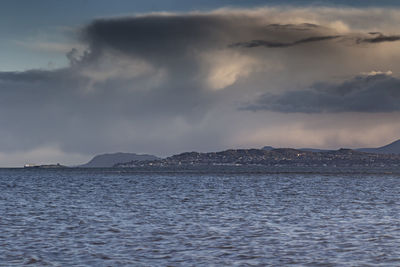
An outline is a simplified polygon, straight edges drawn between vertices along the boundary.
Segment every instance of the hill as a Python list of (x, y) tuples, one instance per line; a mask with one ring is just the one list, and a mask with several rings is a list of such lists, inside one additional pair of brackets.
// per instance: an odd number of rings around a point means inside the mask
[(113, 167), (115, 164), (124, 162), (137, 161), (157, 160), (159, 158), (158, 157), (151, 155), (143, 154), (127, 153), (123, 153), (119, 152), (117, 153), (103, 154), (95, 156), (94, 158), (87, 163), (79, 166), (77, 167), (90, 168), (109, 167)]
[[(307, 148), (299, 148), (298, 150), (309, 152), (328, 152), (332, 150), (321, 149)], [(264, 146), (261, 150), (270, 151), (275, 149), (277, 149), (271, 146)]]
[(375, 148), (362, 148), (356, 150), (358, 151), (371, 153), (388, 154), (400, 154), (400, 139), (398, 140), (393, 142), (387, 145), (381, 147)]
[[(381, 147), (375, 148), (363, 148), (353, 149), (356, 151), (369, 153), (386, 154), (400, 154), (400, 139), (398, 140), (393, 142), (387, 145)], [(298, 150), (309, 152), (329, 152), (333, 150), (322, 149), (312, 148), (299, 148)], [(263, 150), (270, 151), (274, 149), (274, 148), (270, 146), (266, 146), (262, 148)]]
[(270, 151), (276, 148), (273, 148), (275, 147), (270, 146), (265, 146), (261, 149), (266, 151)]

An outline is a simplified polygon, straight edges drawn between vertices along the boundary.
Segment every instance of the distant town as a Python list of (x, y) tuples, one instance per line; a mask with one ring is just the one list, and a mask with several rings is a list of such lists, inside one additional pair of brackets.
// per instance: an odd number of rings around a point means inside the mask
[(184, 167), (191, 166), (213, 166), (217, 165), (238, 166), (263, 165), (264, 166), (295, 166), (299, 167), (326, 166), (338, 167), (361, 166), (373, 167), (400, 166), (400, 154), (382, 154), (361, 152), (349, 149), (341, 149), (334, 151), (315, 152), (298, 150), (289, 148), (287, 149), (274, 149), (270, 150), (256, 149), (234, 149), (218, 152), (203, 153), (195, 152), (188, 152), (162, 159), (141, 161), (136, 160), (131, 162), (114, 164), (114, 167), (122, 167), (126, 168), (137, 167), (175, 167), (180, 166)]

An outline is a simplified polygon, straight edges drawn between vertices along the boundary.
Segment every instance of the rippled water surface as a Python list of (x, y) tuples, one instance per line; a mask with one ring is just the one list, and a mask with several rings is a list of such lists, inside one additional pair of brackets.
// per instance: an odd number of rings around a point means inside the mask
[(400, 176), (384, 174), (293, 174), (153, 173), (138, 173), (125, 171), (72, 169), (66, 170), (51, 170), (1, 169), (0, 174), (0, 266), (19, 266), (25, 264), (41, 266), (219, 266), (285, 266), (289, 265), (310, 266), (358, 266), (363, 265), (400, 266)]

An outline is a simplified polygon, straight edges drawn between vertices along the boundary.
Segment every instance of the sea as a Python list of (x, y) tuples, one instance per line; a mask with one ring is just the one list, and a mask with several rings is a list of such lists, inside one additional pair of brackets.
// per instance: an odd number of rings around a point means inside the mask
[(400, 266), (400, 169), (330, 168), (293, 169), (281, 167), (272, 169), (202, 168), (189, 170), (91, 169), (70, 168), (66, 169), (0, 169), (0, 266), (276, 266)]

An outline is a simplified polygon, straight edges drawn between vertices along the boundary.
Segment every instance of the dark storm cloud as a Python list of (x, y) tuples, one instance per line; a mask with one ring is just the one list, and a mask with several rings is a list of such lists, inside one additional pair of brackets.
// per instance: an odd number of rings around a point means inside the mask
[[(132, 149), (121, 145), (128, 143), (139, 148), (151, 147), (146, 141), (149, 136), (153, 136), (152, 145), (158, 141), (163, 141), (161, 145), (168, 146), (167, 138), (174, 139), (182, 129), (177, 125), (173, 135), (168, 127), (176, 121), (183, 125), (192, 124), (201, 119), (222, 95), (216, 94), (206, 86), (197, 54), (219, 46), (225, 47), (224, 35), (232, 37), (236, 26), (230, 22), (230, 18), (222, 16), (164, 16), (150, 15), (148, 16), (97, 20), (84, 27), (81, 32), (82, 39), (88, 46), (88, 51), (80, 53), (74, 48), (66, 55), (70, 63), (69, 67), (53, 71), (45, 70), (34, 70), (19, 72), (0, 72), (0, 124), (4, 126), (0, 132), (0, 145), (1, 151), (28, 149), (47, 144), (58, 144), (63, 151), (89, 153)], [(208, 135), (203, 136), (191, 141), (195, 144)], [(129, 143), (129, 135), (138, 137)], [(163, 148), (159, 145), (158, 149), (161, 153)], [(219, 140), (214, 134), (213, 139)]]
[[(161, 125), (168, 120), (173, 120), (180, 117), (184, 120), (196, 121), (213, 102), (211, 95), (201, 90), (200, 85), (184, 79), (178, 82), (167, 79), (163, 88), (145, 89), (154, 77), (152, 75), (128, 78), (119, 77), (111, 78), (95, 84), (94, 88), (90, 88), (91, 79), (80, 72), (86, 70), (81, 66), (75, 66), (70, 68), (54, 71), (0, 72), (0, 124), (4, 126), (0, 132), (0, 146), (3, 151), (19, 149), (26, 149), (47, 144), (59, 144), (63, 151), (89, 153), (129, 149), (120, 145), (127, 141), (117, 136), (125, 136), (124, 131), (131, 131), (130, 125), (135, 125), (135, 133), (141, 132), (150, 124)], [(144, 141), (135, 143), (137, 147), (144, 146)], [(161, 131), (157, 134), (160, 138), (165, 132)], [(121, 124), (130, 126), (127, 128)]]
[(174, 56), (180, 56), (175, 59), (183, 58), (187, 52), (196, 49), (204, 49), (211, 46), (219, 46), (225, 34), (231, 37), (236, 25), (228, 18), (223, 16), (203, 15), (172, 15), (168, 16), (152, 15), (147, 16), (107, 19), (102, 19), (94, 21), (82, 30), (82, 39), (90, 45), (91, 52), (95, 54), (106, 49), (113, 49), (128, 54), (140, 56), (159, 61), (173, 59)]
[(385, 35), (379, 32), (372, 32), (369, 34), (374, 35), (374, 37), (364, 38), (359, 38), (357, 39), (357, 43), (372, 43), (372, 44), (388, 42), (393, 42), (400, 41), (400, 35)]
[(253, 104), (246, 107), (245, 109), (254, 110), (267, 110), (288, 113), (326, 113), (349, 112), (368, 112), (368, 113), (400, 111), (400, 80), (385, 74), (377, 74), (369, 76), (359, 76), (339, 84), (334, 84), (322, 83), (316, 84), (309, 89), (296, 91), (289, 91), (278, 94), (265, 94)]
[[(259, 46), (273, 48), (291, 47), (303, 44), (333, 40), (342, 37), (333, 30), (319, 25), (310, 23), (292, 24), (268, 24), (260, 21), (260, 17), (241, 14), (208, 14), (196, 15), (185, 15), (151, 16), (105, 19), (96, 20), (82, 30), (81, 35), (82, 39), (89, 44), (93, 56), (105, 49), (114, 49), (127, 54), (144, 57), (148, 60), (153, 60), (160, 64), (166, 63), (173, 64), (177, 62), (182, 63), (181, 59), (198, 51), (203, 51), (209, 49), (222, 49), (226, 47), (243, 47), (250, 48)], [(244, 42), (240, 41), (247, 38), (253, 40)], [(272, 40), (264, 40), (265, 36)]]
[(292, 42), (286, 43), (269, 41), (261, 40), (253, 40), (249, 42), (237, 43), (230, 45), (230, 47), (242, 47), (249, 48), (258, 47), (279, 48), (289, 47), (307, 43), (310, 43), (323, 41), (336, 39), (342, 36), (338, 35), (334, 35), (336, 36), (315, 36), (302, 39)]

